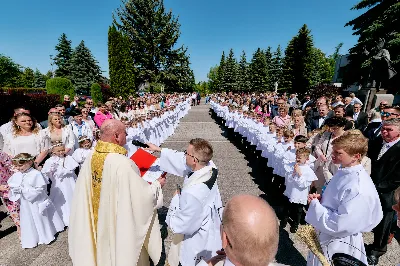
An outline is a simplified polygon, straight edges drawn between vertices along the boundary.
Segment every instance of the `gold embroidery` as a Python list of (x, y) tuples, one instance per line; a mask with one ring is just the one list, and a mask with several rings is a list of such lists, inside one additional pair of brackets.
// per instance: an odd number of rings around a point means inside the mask
[(92, 175), (92, 200), (94, 220), (95, 232), (97, 232), (98, 211), (100, 202), (100, 198), (102, 177), (103, 172), (104, 162), (106, 158), (109, 153), (117, 153), (125, 155), (127, 154), (127, 150), (120, 146), (115, 144), (101, 141), (98, 141), (93, 154), (91, 163)]

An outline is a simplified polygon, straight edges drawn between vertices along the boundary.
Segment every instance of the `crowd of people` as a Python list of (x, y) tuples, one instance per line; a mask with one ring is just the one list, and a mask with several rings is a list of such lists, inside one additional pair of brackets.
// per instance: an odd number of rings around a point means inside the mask
[[(378, 107), (366, 113), (361, 111), (363, 103), (352, 94), (348, 97), (336, 96), (333, 100), (323, 96), (314, 100), (307, 94), (301, 103), (294, 94), (289, 96), (273, 94), (240, 94), (224, 93), (211, 95), (211, 107), (216, 117), (227, 129), (230, 136), (260, 159), (265, 161), (265, 173), (269, 173), (271, 167), (274, 175), (266, 174), (264, 180), (269, 191), (284, 195), (282, 204), (285, 208), (280, 216), (282, 229), (290, 222), (290, 231), (294, 233), (302, 222), (306, 222), (314, 226), (318, 233), (320, 242), (326, 258), (331, 262), (334, 253), (346, 253), (365, 264), (377, 265), (380, 257), (387, 251), (387, 246), (392, 240), (393, 234), (398, 228), (398, 217), (395, 212), (396, 206), (395, 190), (399, 195), (400, 179), (400, 107), (390, 106), (383, 100)], [(361, 233), (374, 231), (374, 240), (372, 244), (365, 247)], [(320, 265), (318, 260), (312, 253), (308, 258), (308, 265)]]
[(81, 102), (78, 96), (71, 102), (68, 95), (64, 96), (64, 101), (48, 110), (48, 121), (37, 122), (27, 107), (15, 107), (13, 116), (10, 121), (0, 127), (0, 194), (2, 202), (16, 226), (23, 248), (32, 248), (40, 244), (47, 244), (53, 241), (56, 233), (64, 230), (69, 224), (73, 195), (78, 174), (88, 155), (92, 152), (100, 138), (100, 128), (108, 120), (117, 120), (123, 123), (127, 141), (123, 144), (129, 157), (139, 148), (132, 144), (132, 140), (143, 142), (152, 142), (159, 145), (172, 135), (181, 118), (186, 115), (190, 107), (190, 94), (147, 94), (137, 98), (130, 97), (126, 100), (119, 98), (111, 98), (105, 103), (97, 102), (97, 108), (93, 108), (93, 100), (88, 98)]
[[(88, 98), (83, 101), (77, 96), (72, 103), (67, 95), (64, 101), (50, 109), (48, 120), (37, 123), (26, 108), (16, 108), (10, 122), (1, 126), (0, 180), (1, 200), (18, 229), (23, 249), (53, 242), (54, 235), (68, 227), (69, 254), (75, 266), (135, 265), (139, 266), (158, 265), (163, 248), (157, 209), (163, 206), (163, 187), (167, 181), (164, 174), (151, 182), (142, 178), (142, 169), (129, 157), (137, 151), (138, 143), (152, 155), (158, 155), (158, 170), (184, 178), (181, 188), (179, 184), (169, 206), (165, 221), (173, 235), (166, 263), (171, 266), (273, 266), (278, 249), (279, 231), (289, 224), (291, 233), (298, 231), (303, 222), (315, 227), (323, 254), (329, 262), (335, 265), (377, 265), (380, 256), (385, 253), (392, 234), (399, 225), (400, 203), (400, 108), (381, 102), (378, 108), (367, 113), (362, 112), (362, 103), (352, 94), (348, 97), (337, 96), (333, 99), (322, 97), (315, 99), (307, 94), (302, 102), (293, 94), (288, 97), (274, 93), (246, 94), (221, 93), (206, 96), (215, 118), (227, 128), (228, 135), (265, 166), (263, 178), (267, 188), (276, 195), (282, 194), (283, 211), (277, 217), (273, 208), (262, 198), (246, 195), (236, 195), (223, 206), (218, 185), (218, 168), (212, 160), (214, 153), (213, 147), (207, 140), (198, 138), (190, 140), (185, 151), (179, 151), (159, 146), (173, 133), (181, 118), (186, 115), (191, 105), (199, 105), (198, 93), (184, 94), (148, 94), (135, 98), (112, 98), (94, 108), (92, 99)], [(362, 233), (374, 231), (374, 243), (365, 248)], [(322, 265), (319, 256), (311, 251), (306, 265)]]

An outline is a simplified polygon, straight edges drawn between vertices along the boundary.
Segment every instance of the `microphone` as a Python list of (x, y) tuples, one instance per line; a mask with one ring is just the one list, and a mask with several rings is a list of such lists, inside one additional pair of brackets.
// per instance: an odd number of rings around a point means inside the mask
[(131, 144), (132, 143), (135, 147), (136, 146), (143, 148), (149, 148), (149, 147), (148, 145), (137, 140), (132, 140)]

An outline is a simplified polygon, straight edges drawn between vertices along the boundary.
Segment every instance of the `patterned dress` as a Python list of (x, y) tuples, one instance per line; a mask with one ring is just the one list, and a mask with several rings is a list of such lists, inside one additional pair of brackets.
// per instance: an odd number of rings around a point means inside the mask
[[(10, 177), (14, 174), (13, 167), (11, 159), (6, 153), (0, 152), (0, 185), (7, 185), (7, 182)], [(19, 212), (20, 208), (20, 206), (19, 202), (13, 202), (8, 199), (8, 191), (2, 191), (4, 192), (0, 192), (0, 196), (2, 201), (4, 205), (7, 209), (8, 214), (16, 225), (19, 226), (20, 222)]]

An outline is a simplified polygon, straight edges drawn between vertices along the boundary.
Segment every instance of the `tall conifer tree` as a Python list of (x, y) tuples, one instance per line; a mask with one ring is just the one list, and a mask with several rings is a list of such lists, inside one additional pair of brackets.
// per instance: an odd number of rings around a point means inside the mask
[(284, 84), (285, 88), (287, 88), (289, 92), (295, 92), (301, 95), (305, 94), (313, 85), (313, 68), (314, 70), (313, 61), (314, 51), (313, 40), (307, 25), (303, 25), (299, 31), (298, 35), (293, 38), (290, 42), (285, 52), (285, 56), (283, 64), (283, 72)]
[[(131, 54), (137, 70), (136, 83), (137, 85), (147, 81), (152, 85), (160, 82), (166, 84), (173, 90), (181, 86), (188, 86), (186, 81), (193, 80), (191, 76), (193, 73), (190, 69), (189, 58), (184, 47), (177, 47), (178, 40), (180, 36), (180, 25), (177, 18), (172, 13), (172, 11), (165, 11), (163, 0), (128, 0), (123, 2), (122, 6), (116, 11), (114, 23), (123, 35), (129, 37), (129, 46)], [(189, 85), (191, 90), (195, 86), (194, 82)]]
[(99, 80), (101, 75), (101, 71), (98, 63), (93, 56), (90, 50), (85, 46), (84, 41), (81, 41), (79, 45), (74, 49), (71, 60), (71, 79), (75, 87), (76, 93), (82, 94), (89, 95), (91, 85)]
[(71, 46), (71, 41), (67, 39), (67, 37), (65, 33), (63, 33), (58, 40), (59, 41), (55, 48), (55, 50), (58, 52), (53, 60), (57, 68), (55, 71), (55, 76), (57, 77), (61, 77), (70, 78), (71, 76), (70, 61), (72, 57), (73, 50)]
[(266, 61), (265, 54), (259, 47), (256, 52), (254, 54), (250, 64), (250, 79), (252, 87), (251, 90), (254, 91), (263, 91), (267, 90), (268, 84), (268, 74), (267, 65)]
[(267, 70), (268, 75), (267, 76), (267, 88), (268, 90), (272, 90), (273, 88), (273, 82), (271, 76), (272, 78), (273, 73), (272, 56), (272, 49), (269, 45), (268, 47), (265, 51), (265, 55)]
[(271, 83), (273, 86), (274, 89), (276, 81), (278, 84), (278, 87), (281, 81), (282, 73), (282, 54), (281, 47), (282, 46), (278, 45), (277, 50), (274, 52), (272, 60), (272, 64), (270, 73), (270, 77)]
[(238, 90), (241, 91), (246, 91), (250, 90), (251, 84), (250, 86), (249, 70), (249, 66), (247, 60), (245, 51), (242, 51), (242, 53), (239, 64), (238, 75)]
[(224, 82), (225, 80), (225, 69), (226, 63), (225, 54), (223, 50), (219, 66), (217, 72), (217, 82), (216, 87), (218, 91), (222, 91), (225, 86)]
[(231, 49), (228, 58), (227, 57), (225, 68), (224, 83), (223, 87), (224, 91), (235, 91), (238, 89), (237, 86), (237, 63), (235, 58), (234, 55), (233, 49)]
[(134, 64), (129, 45), (129, 39), (116, 29), (115, 25), (109, 26), (108, 39), (108, 51), (109, 69), (109, 73), (111, 81), (111, 90), (113, 95), (125, 97), (134, 94), (135, 90), (135, 71)]

